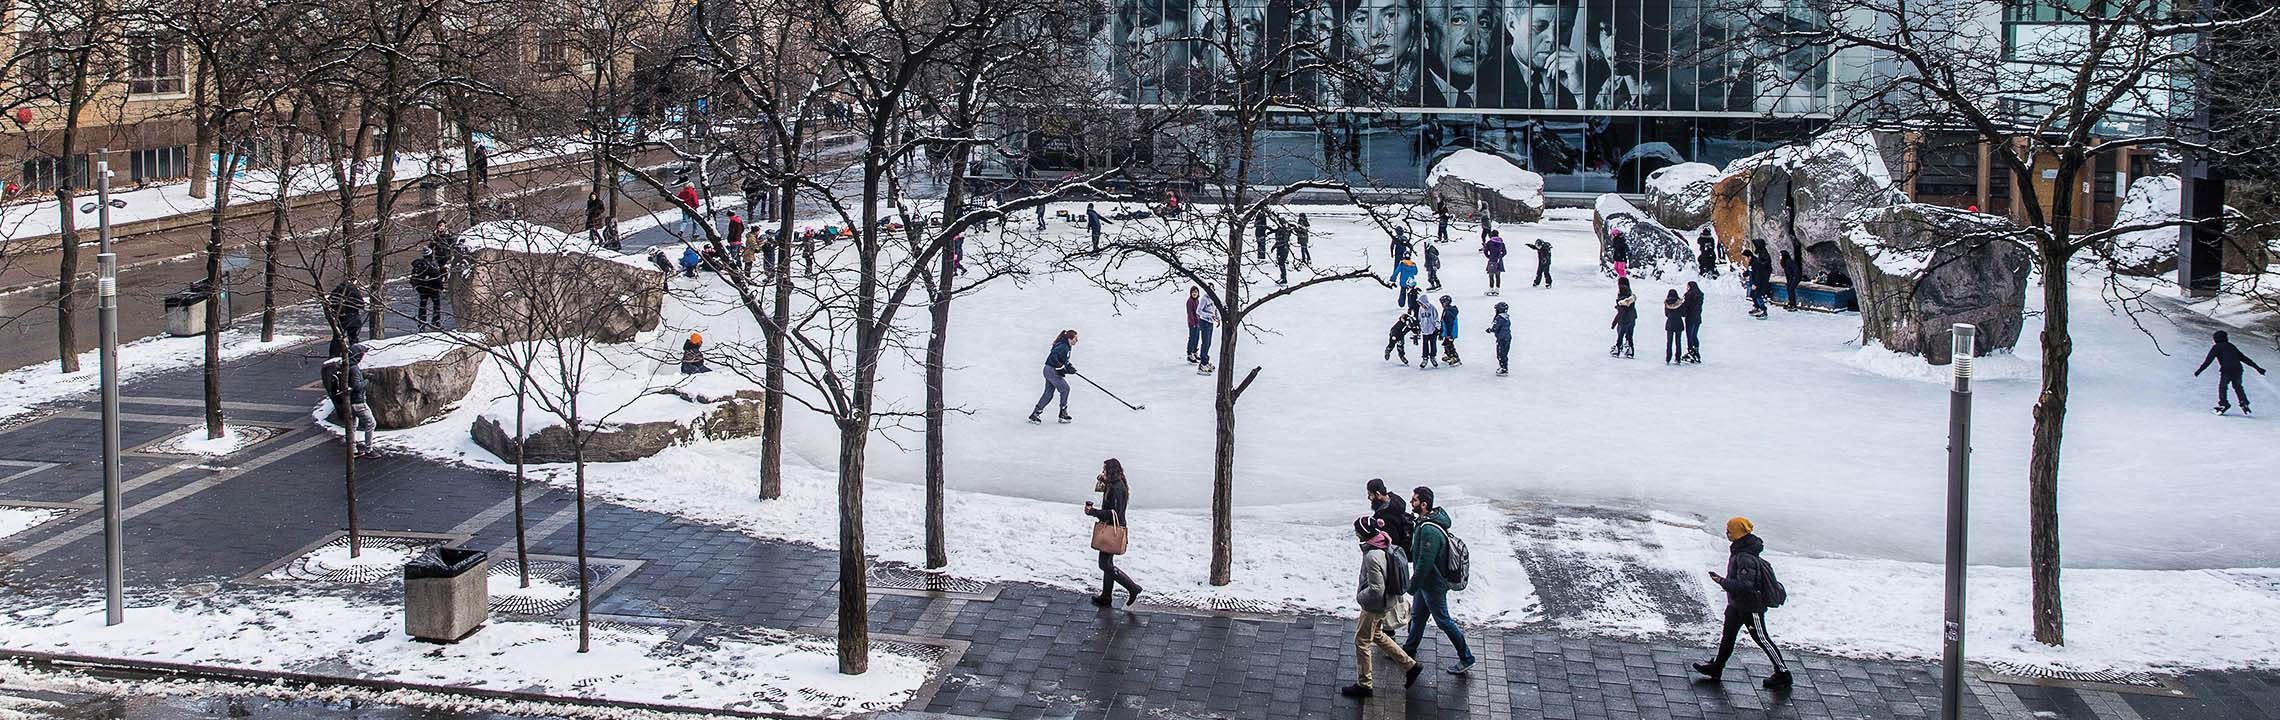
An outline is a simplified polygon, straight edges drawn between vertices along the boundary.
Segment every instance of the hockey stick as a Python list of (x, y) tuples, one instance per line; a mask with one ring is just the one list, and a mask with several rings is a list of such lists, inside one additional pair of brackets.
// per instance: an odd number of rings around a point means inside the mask
[(1072, 373), (1089, 384), (1120, 403), (1133, 410), (1137, 411), (1146, 409), (1144, 405), (1137, 405), (1124, 401), (1113, 393), (1080, 373)]

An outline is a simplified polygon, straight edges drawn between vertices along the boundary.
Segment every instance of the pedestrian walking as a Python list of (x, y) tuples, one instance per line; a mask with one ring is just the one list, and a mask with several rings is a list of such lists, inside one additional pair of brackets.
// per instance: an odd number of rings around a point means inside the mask
[(1488, 289), (1487, 294), (1492, 296), (1501, 295), (1501, 276), (1505, 270), (1504, 261), (1508, 251), (1506, 244), (1500, 235), (1491, 233), (1481, 244), (1481, 251), (1486, 258), (1486, 270), (1488, 278)]
[(1438, 278), (1438, 272), (1441, 266), (1441, 260), (1437, 245), (1428, 242), (1424, 248), (1423, 254), (1428, 286), (1427, 291), (1440, 291), (1441, 283)]
[(1442, 330), (1440, 334), (1444, 353), (1443, 362), (1452, 367), (1459, 366), (1462, 362), (1456, 348), (1456, 341), (1458, 334), (1458, 326), (1459, 308), (1453, 304), (1452, 297), (1448, 295), (1441, 295), (1439, 299)]
[(1404, 688), (1413, 686), (1422, 671), (1422, 665), (1405, 652), (1386, 630), (1389, 612), (1397, 612), (1402, 604), (1411, 569), (1376, 517), (1364, 516), (1356, 519), (1353, 525), (1363, 557), (1356, 600), (1360, 610), (1354, 641), (1357, 680), (1354, 684), (1341, 688), (1340, 694), (1349, 697), (1371, 697), (1374, 693), (1372, 648), (1383, 652), (1403, 671)]
[[(1128, 529), (1129, 482), (1120, 461), (1114, 458), (1105, 459), (1101, 472), (1096, 476), (1095, 492), (1102, 493), (1098, 505), (1091, 501), (1085, 503), (1084, 512), (1096, 520), (1096, 525), (1107, 525), (1121, 530)], [(1094, 547), (1099, 554), (1099, 566), (1103, 572), (1102, 592), (1090, 600), (1095, 606), (1108, 607), (1113, 603), (1113, 591), (1120, 585), (1127, 593), (1126, 607), (1132, 606), (1144, 589), (1114, 564), (1116, 557), (1127, 550), (1121, 537), (1109, 544), (1103, 541), (1100, 533), (1095, 532)], [(1064, 332), (1074, 342), (1074, 330)]]
[(1409, 504), (1405, 498), (1390, 491), (1383, 478), (1374, 478), (1366, 483), (1367, 496), (1372, 510), (1372, 517), (1381, 523), (1381, 528), (1390, 538), (1394, 547), (1401, 548), (1406, 556), (1410, 547), (1414, 522), (1409, 513)]
[[(373, 435), (376, 428), (376, 419), (368, 403), (368, 385), (361, 366), (367, 349), (361, 342), (347, 346), (342, 355), (327, 359), (321, 366), (323, 383), (328, 399), (336, 405), (334, 417), (339, 418), (343, 427), (343, 438), (351, 447), (351, 452), (358, 457), (369, 457), (372, 453)], [(362, 443), (355, 442), (356, 431), (364, 433)], [(339, 406), (345, 399), (347, 410), (340, 411)]]
[(1414, 314), (1405, 306), (1389, 330), (1388, 341), (1382, 358), (1390, 361), (1398, 354), (1402, 365), (1406, 366), (1409, 362), (1406, 355), (1407, 342), (1416, 329)]
[(1768, 656), (1775, 671), (1761, 683), (1766, 689), (1781, 690), (1792, 687), (1793, 679), (1778, 648), (1766, 628), (1765, 617), (1767, 609), (1785, 603), (1786, 595), (1771, 566), (1762, 557), (1764, 542), (1754, 534), (1754, 526), (1747, 518), (1735, 517), (1727, 522), (1726, 535), (1731, 542), (1726, 574), (1708, 573), (1727, 596), (1718, 654), (1713, 660), (1692, 666), (1696, 671), (1711, 681), (1719, 680), (1733, 650), (1739, 631), (1746, 628), (1752, 639)]
[(1607, 257), (1611, 264), (1614, 276), (1618, 278), (1627, 278), (1627, 264), (1629, 257), (1629, 247), (1628, 242), (1623, 233), (1617, 229), (1610, 229), (1608, 234)]
[(1532, 287), (1540, 285), (1547, 289), (1552, 288), (1552, 277), (1550, 272), (1552, 245), (1546, 240), (1540, 238), (1525, 245), (1535, 251), (1536, 259), (1536, 267), (1534, 276), (1531, 282)]
[(1301, 264), (1311, 268), (1310, 236), (1311, 232), (1310, 220), (1306, 214), (1302, 213), (1298, 217), (1297, 238)]
[(1413, 489), (1410, 508), (1418, 519), (1412, 537), (1411, 618), (1402, 650), (1412, 657), (1416, 657), (1426, 624), (1430, 620), (1444, 633), (1458, 655), (1457, 663), (1445, 669), (1450, 674), (1462, 674), (1475, 664), (1475, 658), (1466, 642), (1462, 631), (1449, 612), (1447, 596), (1453, 580), (1444, 573), (1447, 567), (1443, 553), (1454, 553), (1449, 532), (1453, 522), (1448, 513), (1434, 504), (1434, 494), (1430, 487), (1420, 486)]
[(1415, 260), (1404, 258), (1398, 260), (1391, 279), (1397, 287), (1397, 305), (1407, 308), (1410, 292), (1415, 286), (1418, 269)]
[(1495, 307), (1495, 314), (1488, 331), (1495, 339), (1496, 354), (1498, 366), (1496, 374), (1501, 377), (1509, 374), (1509, 355), (1512, 333), (1510, 320), (1508, 315), (1509, 307), (1508, 303), (1498, 302)]
[(1689, 281), (1685, 292), (1682, 297), (1686, 346), (1686, 360), (1691, 363), (1700, 365), (1701, 357), (1699, 346), (1699, 339), (1704, 302), (1704, 294), (1695, 281)]
[(1711, 279), (1715, 279), (1719, 277), (1717, 244), (1711, 229), (1706, 227), (1701, 230), (1697, 240), (1698, 248), (1698, 273), (1704, 277)]
[(1074, 421), (1068, 412), (1069, 393), (1070, 387), (1064, 377), (1077, 371), (1069, 358), (1078, 340), (1078, 332), (1068, 328), (1057, 335), (1043, 366), (1045, 389), (1028, 418), (1031, 424), (1041, 423), (1040, 416), (1043, 410), (1058, 392), (1059, 398), (1059, 422), (1066, 423)]
[(2213, 333), (2213, 342), (2204, 360), (2193, 374), (2198, 378), (2212, 362), (2217, 364), (2220, 372), (2217, 388), (2217, 403), (2213, 410), (2216, 414), (2223, 415), (2229, 410), (2226, 394), (2227, 386), (2231, 388), (2244, 414), (2253, 414), (2242, 383), (2244, 375), (2243, 366), (2253, 368), (2262, 376), (2267, 371), (2244, 354), (2230, 341), (2228, 332), (2220, 330)]
[(432, 247), (423, 249), (421, 256), (413, 261), (410, 270), (410, 278), (417, 295), (415, 322), (422, 330), (441, 327), (442, 319), (441, 299), (447, 276), (442, 262)]
[(1266, 212), (1261, 212), (1253, 216), (1254, 234), (1256, 246), (1257, 259), (1263, 262), (1267, 259), (1267, 248), (1268, 226)]
[(1618, 277), (1618, 295), (1615, 305), (1615, 314), (1610, 327), (1616, 331), (1616, 340), (1610, 351), (1611, 356), (1630, 358), (1634, 355), (1634, 333), (1637, 315), (1636, 300), (1626, 277)]
[(1393, 229), (1393, 233), (1389, 243), (1389, 251), (1393, 259), (1398, 262), (1403, 260), (1410, 259), (1414, 249), (1406, 227), (1397, 225)]
[(1288, 285), (1288, 271), (1291, 248), (1291, 226), (1287, 223), (1278, 223), (1275, 232), (1274, 252), (1275, 260), (1279, 275), (1278, 285)]
[(1093, 251), (1099, 251), (1103, 225), (1110, 222), (1098, 211), (1093, 203), (1087, 203), (1085, 210), (1087, 227), (1089, 232)]
[(352, 282), (343, 280), (328, 294), (324, 302), (325, 314), (332, 333), (332, 339), (328, 348), (328, 357), (344, 357), (350, 348), (360, 343), (369, 303), (363, 290)]
[(1666, 349), (1665, 360), (1666, 364), (1677, 364), (1685, 362), (1685, 355), (1683, 341), (1685, 326), (1685, 304), (1678, 290), (1672, 289), (1667, 292), (1663, 308), (1665, 316), (1665, 337)]
[(1798, 308), (1798, 298), (1797, 287), (1802, 278), (1802, 267), (1801, 260), (1789, 251), (1785, 250), (1780, 252), (1780, 267), (1784, 276), (1784, 288), (1786, 296), (1786, 311), (1795, 312)]
[(1421, 290), (1412, 289), (1412, 304), (1413, 312), (1417, 317), (1416, 325), (1419, 333), (1421, 352), (1418, 366), (1420, 370), (1441, 365), (1436, 352), (1440, 345), (1439, 340), (1443, 329), (1440, 319), (1440, 312), (1436, 305), (1423, 295)]

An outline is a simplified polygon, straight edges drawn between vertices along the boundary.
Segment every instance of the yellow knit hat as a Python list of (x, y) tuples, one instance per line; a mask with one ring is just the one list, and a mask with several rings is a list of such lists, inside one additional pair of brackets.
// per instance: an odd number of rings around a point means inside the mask
[(1730, 540), (1735, 540), (1754, 531), (1754, 524), (1745, 517), (1735, 517), (1726, 522), (1726, 537)]

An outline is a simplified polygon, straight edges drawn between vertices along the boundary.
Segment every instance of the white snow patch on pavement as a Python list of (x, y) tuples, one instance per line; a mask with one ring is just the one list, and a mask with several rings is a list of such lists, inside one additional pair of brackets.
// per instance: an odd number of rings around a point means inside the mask
[[(6, 420), (28, 412), (38, 405), (98, 391), (100, 382), (99, 350), (90, 350), (79, 355), (81, 370), (75, 373), (60, 373), (53, 362), (29, 366), (0, 374), (0, 420)], [(161, 336), (125, 343), (119, 348), (120, 382), (125, 383), (149, 373), (197, 364), (203, 358), (203, 338)], [(290, 346), (307, 340), (306, 336), (279, 334), (274, 342), (260, 343), (257, 330), (224, 330), (222, 338), (222, 356), (225, 361), (256, 353)]]
[(66, 513), (66, 510), (59, 508), (12, 506), (0, 506), (0, 539), (8, 538), (54, 519)]

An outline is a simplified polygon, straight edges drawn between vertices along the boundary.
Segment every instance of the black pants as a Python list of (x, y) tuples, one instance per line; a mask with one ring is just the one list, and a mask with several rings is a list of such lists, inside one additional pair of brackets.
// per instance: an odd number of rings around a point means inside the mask
[(1115, 565), (1116, 555), (1106, 552), (1099, 552), (1099, 565), (1104, 575), (1101, 597), (1109, 597), (1117, 586), (1121, 586), (1129, 593), (1136, 593), (1139, 589), (1138, 585)]
[(344, 357), (348, 348), (360, 342), (362, 329), (361, 322), (357, 324), (341, 326), (333, 337), (328, 349), (329, 357)]
[(1404, 364), (1407, 364), (1405, 334), (1396, 333), (1389, 336), (1389, 340), (1384, 353), (1390, 355), (1398, 355)]
[(1725, 611), (1718, 654), (1710, 664), (1716, 668), (1724, 668), (1732, 653), (1739, 632), (1746, 627), (1754, 642), (1766, 653), (1776, 672), (1786, 672), (1786, 665), (1779, 650), (1765, 627), (1765, 617), (1763, 612), (1744, 612), (1729, 606)]
[(1500, 337), (1496, 339), (1496, 353), (1499, 370), (1508, 370), (1508, 358), (1511, 345), (1510, 338)]
[(1488, 275), (1488, 286), (1492, 289), (1501, 289), (1501, 272), (1490, 272)]
[(423, 328), (432, 326), (440, 327), (442, 320), (442, 309), (440, 299), (441, 291), (422, 288), (417, 290), (418, 300), (415, 320)]
[(1685, 320), (1684, 329), (1687, 351), (1689, 357), (1699, 357), (1699, 338), (1700, 319), (1690, 317)]
[(1666, 362), (1675, 362), (1683, 359), (1684, 355), (1682, 346), (1684, 330), (1666, 330)]
[(2217, 406), (2221, 408), (2231, 407), (2227, 402), (2225, 391), (2229, 385), (2242, 408), (2249, 408), (2250, 402), (2246, 395), (2242, 381), (2244, 374), (2228, 375), (2220, 373), (2217, 389)]
[(1426, 270), (1428, 287), (1428, 291), (1438, 291), (1441, 287), (1441, 283), (1438, 279), (1438, 266), (1428, 265)]
[(1445, 333), (1442, 337), (1442, 344), (1444, 352), (1444, 361), (1450, 364), (1461, 364), (1461, 359), (1456, 348), (1453, 338)]
[(1635, 323), (1619, 323), (1616, 327), (1616, 339), (1615, 348), (1619, 351), (1632, 351), (1635, 347)]
[(1548, 261), (1539, 261), (1536, 266), (1536, 271), (1531, 283), (1532, 287), (1540, 284), (1546, 286), (1550, 286), (1552, 282)]
[(1790, 310), (1797, 310), (1798, 304), (1797, 281), (1793, 279), (1785, 280), (1785, 290), (1787, 297), (1787, 308)]

